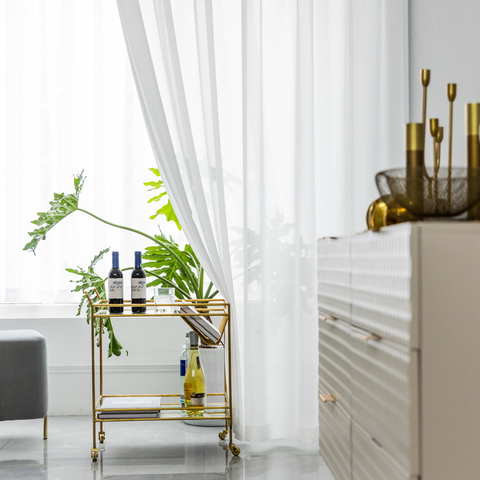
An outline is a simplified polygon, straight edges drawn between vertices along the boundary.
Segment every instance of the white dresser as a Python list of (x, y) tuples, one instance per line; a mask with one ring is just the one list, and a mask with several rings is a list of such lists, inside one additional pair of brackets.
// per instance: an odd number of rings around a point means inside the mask
[(403, 224), (352, 236), (318, 241), (319, 379), (319, 395), (320, 451), (337, 480), (480, 480), (480, 223), (440, 222)]

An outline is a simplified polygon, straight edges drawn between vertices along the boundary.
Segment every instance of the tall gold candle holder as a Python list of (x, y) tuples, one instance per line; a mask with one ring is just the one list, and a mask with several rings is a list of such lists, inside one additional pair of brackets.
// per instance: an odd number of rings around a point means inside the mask
[[(480, 103), (471, 103), (466, 105), (466, 127), (467, 149), (467, 164), (468, 174), (476, 169), (480, 168), (480, 143), (479, 136), (480, 114)], [(477, 204), (471, 208), (468, 212), (467, 218), (470, 220), (480, 220), (480, 204)], [(472, 187), (470, 181), (468, 186), (469, 190), (469, 197), (471, 194)]]
[(423, 136), (423, 150), (425, 150), (426, 123), (427, 99), (427, 91), (430, 81), (430, 70), (424, 68), (421, 72), (421, 84), (423, 88), (423, 93), (422, 114)]
[(447, 203), (447, 210), (450, 210), (451, 202), (451, 185), (452, 163), (452, 143), (453, 121), (453, 103), (456, 97), (456, 84), (447, 84), (447, 97), (449, 101), (450, 106), (449, 113), (449, 145), (448, 168), (448, 180)]
[(407, 184), (406, 188), (407, 202), (419, 202), (423, 203), (423, 195), (424, 175), (423, 171), (425, 163), (424, 160), (424, 128), (422, 123), (406, 123), (406, 164)]

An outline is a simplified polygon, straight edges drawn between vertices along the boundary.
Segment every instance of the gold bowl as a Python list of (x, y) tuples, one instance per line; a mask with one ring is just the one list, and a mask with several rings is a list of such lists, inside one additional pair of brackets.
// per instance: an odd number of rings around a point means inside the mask
[(376, 183), (382, 199), (389, 208), (396, 208), (400, 205), (413, 215), (420, 218), (431, 217), (451, 217), (460, 215), (480, 201), (480, 169), (454, 167), (450, 169), (446, 167), (440, 168), (435, 172), (433, 168), (414, 167), (416, 168), (407, 168), (393, 169), (381, 172), (376, 175)]

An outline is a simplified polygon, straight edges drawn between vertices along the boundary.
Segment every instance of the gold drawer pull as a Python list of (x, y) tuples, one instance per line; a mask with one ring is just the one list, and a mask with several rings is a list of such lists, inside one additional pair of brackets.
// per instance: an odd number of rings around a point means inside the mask
[(328, 315), (319, 314), (319, 319), (324, 320), (322, 321), (332, 320), (336, 320), (336, 318), (332, 316)]
[(320, 394), (319, 396), (321, 400), (325, 403), (327, 402), (331, 402), (335, 403), (337, 401), (336, 398), (331, 395), (327, 394)]
[(372, 334), (364, 334), (359, 332), (355, 332), (355, 336), (356, 338), (365, 342), (374, 341), (379, 341), (380, 339), (381, 338), (377, 336)]

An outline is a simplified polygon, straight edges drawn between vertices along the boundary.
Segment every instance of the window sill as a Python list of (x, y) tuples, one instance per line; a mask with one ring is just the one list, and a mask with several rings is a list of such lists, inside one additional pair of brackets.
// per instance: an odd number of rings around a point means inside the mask
[(78, 307), (78, 303), (60, 304), (26, 304), (4, 303), (0, 305), (0, 319), (49, 319), (58, 318), (67, 319), (76, 318)]

